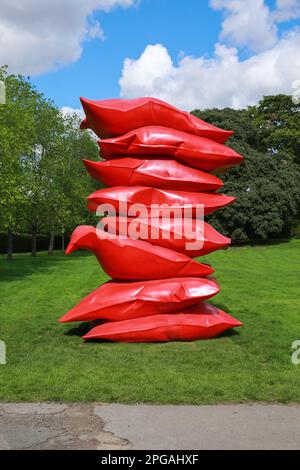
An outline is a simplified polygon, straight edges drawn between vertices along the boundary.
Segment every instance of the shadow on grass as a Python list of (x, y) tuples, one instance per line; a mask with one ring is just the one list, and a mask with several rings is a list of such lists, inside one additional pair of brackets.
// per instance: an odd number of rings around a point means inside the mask
[(93, 328), (101, 324), (106, 323), (105, 319), (104, 321), (98, 320), (93, 320), (95, 321), (83, 322), (79, 324), (80, 325), (75, 326), (64, 332), (64, 335), (69, 336), (80, 336), (80, 337), (84, 335)]
[[(82, 323), (77, 326), (72, 328), (64, 333), (64, 335), (69, 336), (76, 336), (81, 337), (83, 336), (94, 327), (105, 322), (97, 321), (99, 322), (96, 321), (92, 322), (86, 322)], [(101, 339), (90, 339), (89, 341), (85, 340), (86, 343), (113, 343), (112, 341)]]
[(64, 335), (69, 336), (78, 336), (80, 337), (84, 335), (91, 329), (91, 325), (88, 323), (81, 323), (80, 325), (73, 327), (65, 332), (64, 331)]
[(62, 262), (66, 263), (69, 262), (80, 261), (80, 258), (88, 256), (92, 256), (92, 254), (86, 251), (81, 251), (68, 256), (61, 252), (54, 252), (53, 256), (48, 256), (46, 252), (38, 253), (36, 257), (32, 257), (29, 253), (16, 254), (12, 260), (7, 261), (4, 256), (0, 258), (1, 265), (0, 276), (0, 282), (12, 281), (29, 276), (40, 271), (46, 271), (51, 268), (56, 264)]
[[(221, 334), (219, 337), (230, 337), (239, 336), (239, 331), (234, 329), (230, 329)], [(223, 304), (215, 302), (212, 304), (221, 310), (222, 310), (230, 315), (235, 316), (229, 310), (227, 306)]]
[(231, 337), (238, 336), (240, 335), (239, 331), (238, 331), (234, 329), (231, 329), (226, 331), (217, 337), (221, 338), (226, 337)]

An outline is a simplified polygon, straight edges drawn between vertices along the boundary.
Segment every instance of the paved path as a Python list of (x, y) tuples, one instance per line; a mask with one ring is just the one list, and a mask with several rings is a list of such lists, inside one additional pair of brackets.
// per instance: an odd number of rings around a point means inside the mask
[(173, 406), (135, 405), (65, 404), (47, 403), (33, 404), (0, 404), (0, 449), (97, 449), (102, 450), (125, 449), (198, 449), (300, 449), (300, 405), (227, 405), (205, 406)]

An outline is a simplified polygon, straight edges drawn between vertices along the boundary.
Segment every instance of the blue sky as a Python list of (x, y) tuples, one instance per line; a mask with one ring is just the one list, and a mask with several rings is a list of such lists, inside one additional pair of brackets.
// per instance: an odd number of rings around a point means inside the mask
[[(138, 57), (148, 44), (160, 43), (166, 45), (175, 63), (181, 50), (192, 55), (211, 54), (220, 30), (221, 14), (210, 9), (207, 1), (191, 0), (142, 0), (138, 6), (134, 8), (124, 9), (118, 8), (109, 13), (99, 12), (96, 16), (100, 22), (105, 34), (105, 41), (96, 39), (85, 44), (81, 59), (77, 62), (65, 67), (61, 70), (34, 78), (33, 82), (48, 96), (53, 97), (59, 106), (67, 106), (74, 107), (78, 106), (78, 95), (102, 99), (119, 96), (120, 92), (118, 82), (124, 59), (128, 57)], [(59, 81), (60, 87), (56, 87)]]
[[(175, 0), (102, 0), (88, 0), (84, 9), (80, 2), (67, 0), (54, 1), (43, 10), (38, 0), (23, 0), (29, 7), (20, 13), (21, 0), (16, 0), (13, 7), (5, 0), (0, 0), (4, 15), (2, 21), (7, 40), (7, 53), (0, 51), (0, 61), (8, 64), (13, 72), (29, 73), (34, 84), (60, 107), (80, 108), (79, 95), (95, 99), (124, 96), (129, 97), (144, 95), (157, 96), (180, 106), (188, 108), (194, 107), (227, 106), (241, 107), (258, 100), (262, 95), (280, 92), (292, 93), (293, 85), (300, 76), (300, 62), (295, 55), (300, 45), (300, 0)], [(290, 61), (289, 70), (283, 71), (284, 61), (288, 53)], [(28, 41), (24, 59), (19, 48)], [(12, 42), (11, 30), (17, 31), (19, 37)], [(86, 22), (90, 31), (84, 35), (81, 30)], [(125, 58), (131, 60), (125, 72), (123, 67)], [(123, 74), (124, 81), (120, 88), (119, 81)], [(257, 84), (252, 80), (257, 75)]]

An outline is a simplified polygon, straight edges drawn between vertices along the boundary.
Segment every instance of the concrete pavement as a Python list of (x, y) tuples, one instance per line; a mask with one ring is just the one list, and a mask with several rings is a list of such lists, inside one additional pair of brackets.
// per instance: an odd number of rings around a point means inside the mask
[(198, 450), (207, 449), (300, 449), (300, 405), (259, 404), (247, 405), (220, 405), (198, 406), (94, 404), (22, 403), (20, 404), (0, 404), (0, 449), (96, 449), (100, 450), (155, 449), (194, 449)]

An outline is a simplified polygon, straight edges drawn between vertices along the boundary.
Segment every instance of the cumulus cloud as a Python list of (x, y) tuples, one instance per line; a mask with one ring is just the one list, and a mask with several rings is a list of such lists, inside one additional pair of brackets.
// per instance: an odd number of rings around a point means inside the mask
[(240, 108), (256, 103), (264, 95), (279, 93), (291, 94), (294, 81), (300, 77), (300, 32), (291, 32), (285, 37), (278, 41), (274, 47), (243, 60), (239, 59), (238, 50), (221, 44), (215, 45), (215, 52), (213, 58), (187, 56), (180, 59), (179, 64), (175, 66), (166, 48), (162, 44), (148, 45), (138, 59), (126, 59), (120, 81), (121, 97), (133, 98), (140, 96), (155, 96), (182, 108), (190, 110), (195, 108), (226, 107)]
[(255, 51), (260, 51), (272, 46), (277, 42), (277, 28), (275, 24), (269, 8), (265, 5), (264, 0), (253, 0), (249, 1), (241, 0), (210, 0), (211, 7), (216, 10), (223, 10), (225, 13), (225, 18), (222, 24), (221, 39), (226, 39), (233, 45), (243, 46)]
[(100, 10), (108, 12), (115, 7), (128, 7), (134, 4), (136, 0), (53, 0), (49, 1), (33, 0), (0, 0), (1, 13), (0, 18), (0, 63), (8, 65), (11, 72), (33, 75), (46, 72), (79, 59), (82, 52), (82, 45), (84, 41), (97, 38), (103, 41), (104, 35), (101, 26), (92, 14)]
[(299, 0), (277, 0), (276, 5), (276, 9), (273, 14), (272, 16), (273, 16), (274, 21), (280, 22), (292, 20), (297, 19), (300, 17), (300, 4)]
[[(252, 0), (245, 5), (246, 0), (211, 0), (210, 5), (215, 9), (225, 9), (225, 16), (220, 37), (221, 42), (216, 44), (214, 53), (212, 57), (181, 56), (177, 64), (173, 62), (168, 50), (161, 44), (148, 45), (138, 59), (126, 58), (119, 83), (121, 96), (129, 98), (140, 96), (156, 96), (184, 109), (219, 107), (241, 108), (256, 103), (265, 95), (279, 93), (292, 94), (294, 84), (300, 77), (300, 32), (296, 29), (282, 36), (277, 33), (277, 22), (296, 18), (299, 10), (299, 0), (277, 0), (276, 10), (270, 11), (262, 0)], [(252, 50), (252, 55), (244, 59), (239, 56), (239, 47), (246, 47)]]

